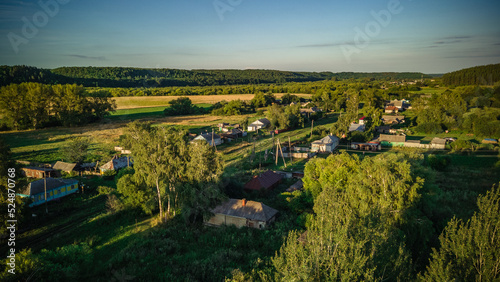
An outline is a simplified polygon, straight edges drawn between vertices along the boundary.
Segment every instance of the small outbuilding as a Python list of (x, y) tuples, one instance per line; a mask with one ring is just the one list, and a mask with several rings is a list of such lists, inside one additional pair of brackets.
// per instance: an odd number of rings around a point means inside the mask
[(249, 227), (259, 229), (264, 229), (275, 220), (278, 211), (260, 202), (248, 201), (245, 199), (240, 200), (236, 199), (230, 199), (230, 200), (216, 207), (212, 211), (213, 215), (205, 224), (213, 226), (230, 225), (234, 225), (237, 227)]
[(23, 169), (22, 167), (23, 174), (27, 177), (32, 178), (36, 178), (53, 177), (57, 176), (57, 171), (51, 168), (31, 167), (24, 167)]
[(437, 137), (435, 137), (430, 141), (431, 148), (438, 149), (445, 149), (446, 143), (446, 139)]
[(270, 170), (267, 171), (257, 176), (255, 176), (248, 182), (244, 185), (244, 189), (250, 191), (257, 191), (273, 189), (274, 188), (280, 184), (283, 177), (283, 176), (274, 172)]
[(58, 170), (70, 173), (74, 171), (80, 171), (82, 170), (79, 164), (75, 163), (68, 163), (60, 161), (57, 161), (53, 166), (52, 168), (55, 170)]
[(66, 196), (70, 194), (76, 193), (78, 190), (78, 181), (74, 179), (58, 179), (49, 177), (49, 178), (39, 180), (29, 183), (25, 190), (21, 193), (16, 194), (22, 197), (30, 198), (34, 201), (29, 205), (31, 207)]
[(384, 134), (380, 134), (380, 135), (377, 141), (381, 143), (382, 146), (391, 146), (389, 147), (397, 146), (401, 146), (401, 147), (405, 146), (406, 138), (406, 136), (404, 135), (394, 135)]

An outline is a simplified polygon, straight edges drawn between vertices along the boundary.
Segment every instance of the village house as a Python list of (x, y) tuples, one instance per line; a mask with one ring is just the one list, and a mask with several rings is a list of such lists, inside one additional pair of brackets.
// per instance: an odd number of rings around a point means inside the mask
[(57, 161), (53, 166), (52, 168), (56, 170), (65, 171), (63, 172), (69, 173), (79, 171), (83, 170), (82, 169), (79, 164), (75, 163), (68, 163), (60, 161)]
[[(200, 140), (206, 141), (210, 146), (216, 145), (214, 146), (221, 145), (223, 142), (221, 136), (212, 132), (213, 133), (204, 133), (196, 137), (193, 141)], [(213, 144), (212, 142), (213, 140)]]
[(256, 131), (260, 129), (268, 127), (270, 125), (270, 121), (266, 118), (261, 119), (257, 120), (252, 123), (248, 125), (248, 130), (249, 132)]
[(385, 109), (385, 113), (390, 113), (388, 114), (394, 113), (398, 113), (399, 111), (397, 107), (393, 106), (386, 106)]
[(230, 199), (230, 200), (216, 207), (212, 211), (213, 215), (205, 224), (213, 226), (228, 225), (234, 225), (237, 227), (249, 227), (259, 229), (265, 229), (270, 223), (274, 222), (278, 211), (260, 202), (248, 201), (245, 199), (240, 200), (236, 199)]
[(365, 126), (364, 124), (352, 123), (349, 127), (349, 132), (355, 131), (364, 132), (365, 130)]
[(333, 152), (338, 145), (339, 145), (339, 141), (340, 141), (338, 137), (333, 135), (329, 135), (319, 140), (317, 140), (311, 143), (311, 152), (318, 152), (323, 153), (327, 152), (329, 153)]
[(126, 156), (124, 157), (119, 157), (115, 155), (112, 160), (100, 167), (100, 171), (102, 175), (103, 174), (107, 171), (111, 170), (118, 171), (118, 170), (132, 165), (133, 163), (132, 159)]
[(31, 167), (25, 167), (23, 168), (22, 169), (23, 173), (26, 177), (33, 178), (37, 178), (52, 177), (57, 176), (57, 171), (51, 168)]
[(29, 206), (31, 207), (45, 203), (45, 197), (47, 198), (47, 202), (50, 201), (61, 198), (70, 194), (72, 194), (78, 191), (78, 181), (74, 179), (58, 179), (49, 177), (49, 178), (39, 180), (29, 183), (25, 190), (21, 193), (18, 193), (19, 196), (29, 198), (33, 201)]
[(300, 109), (300, 113), (303, 115), (307, 116), (308, 117), (312, 114), (318, 113), (322, 110), (316, 107), (312, 107), (310, 108), (304, 109)]
[(397, 124), (404, 123), (405, 121), (405, 117), (401, 115), (382, 115), (382, 120), (384, 123), (385, 124)]
[(395, 107), (400, 111), (404, 110), (405, 106), (405, 100), (391, 100), (389, 104), (387, 105), (389, 106), (393, 106)]
[(269, 170), (257, 176), (255, 176), (248, 182), (244, 185), (244, 189), (248, 191), (257, 191), (273, 189), (274, 188), (280, 184), (283, 177), (282, 175), (275, 173)]

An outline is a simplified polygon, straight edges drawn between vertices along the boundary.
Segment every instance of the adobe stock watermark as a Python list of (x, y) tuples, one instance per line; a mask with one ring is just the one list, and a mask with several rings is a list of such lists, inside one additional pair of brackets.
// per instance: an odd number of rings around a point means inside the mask
[(224, 21), (224, 15), (226, 12), (230, 12), (234, 11), (237, 6), (241, 5), (241, 3), (245, 0), (214, 0), (213, 5), (216, 12), (220, 20), (220, 21)]
[(340, 47), (348, 63), (352, 62), (351, 61), (351, 56), (354, 54), (358, 54), (365, 48), (369, 45), (372, 39), (378, 36), (383, 28), (387, 27), (390, 23), (392, 19), (392, 15), (396, 15), (402, 12), (404, 8), (401, 4), (399, 0), (390, 0), (387, 5), (387, 9), (383, 9), (378, 12), (372, 10), (370, 13), (374, 20), (366, 23), (363, 30), (359, 27), (355, 27), (354, 30), (355, 34), (353, 40), (353, 44), (340, 45)]
[(41, 9), (34, 13), (30, 20), (26, 17), (22, 17), (21, 20), (24, 24), (21, 28), (20, 34), (12, 32), (7, 33), (7, 37), (16, 55), (19, 51), (19, 46), (22, 44), (26, 44), (39, 33), (39, 29), (45, 27), (48, 23), (50, 18), (54, 17), (59, 13), (60, 9), (60, 5), (64, 5), (70, 2), (70, 0), (41, 0), (37, 2)]

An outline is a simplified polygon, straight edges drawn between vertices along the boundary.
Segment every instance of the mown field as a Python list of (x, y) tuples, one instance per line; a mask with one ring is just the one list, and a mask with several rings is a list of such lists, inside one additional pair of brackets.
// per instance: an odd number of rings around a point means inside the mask
[[(138, 97), (118, 97), (112, 98), (115, 100), (118, 110), (122, 109), (126, 109), (146, 107), (168, 106), (168, 102), (175, 99), (177, 99), (181, 96), (140, 96)], [(190, 98), (193, 104), (213, 104), (222, 101), (228, 101), (240, 99), (240, 100), (247, 101), (251, 100), (254, 96), (254, 94), (234, 94), (230, 95), (206, 95), (184, 96)], [(309, 98), (313, 95), (309, 94), (294, 94), (294, 95), (305, 98)], [(279, 94), (274, 94), (278, 100), (285, 94), (281, 93)]]

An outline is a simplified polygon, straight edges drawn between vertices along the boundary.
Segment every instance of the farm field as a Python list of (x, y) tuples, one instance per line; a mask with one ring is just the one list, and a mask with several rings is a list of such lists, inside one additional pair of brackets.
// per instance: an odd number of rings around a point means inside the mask
[[(113, 98), (115, 101), (117, 106), (117, 110), (126, 109), (149, 107), (168, 106), (168, 102), (172, 100), (179, 98), (183, 96), (139, 96), (141, 97), (117, 97)], [(202, 95), (184, 96), (190, 98), (193, 104), (213, 104), (224, 100), (228, 101), (240, 99), (240, 100), (247, 101), (251, 100), (254, 96), (254, 94), (234, 94), (230, 95)], [(313, 95), (309, 94), (293, 94), (303, 98), (309, 98)], [(279, 94), (274, 94), (278, 99), (285, 94), (281, 93)]]

